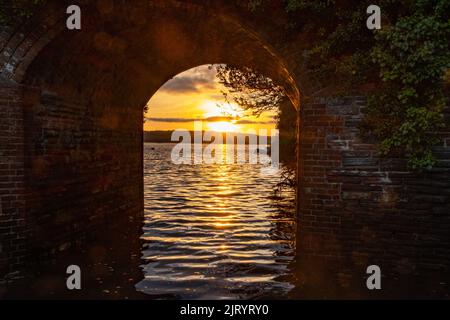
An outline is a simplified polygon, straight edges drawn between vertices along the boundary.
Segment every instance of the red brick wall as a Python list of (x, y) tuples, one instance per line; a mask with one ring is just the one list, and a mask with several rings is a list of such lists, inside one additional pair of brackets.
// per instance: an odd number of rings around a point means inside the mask
[(23, 269), (29, 263), (36, 263), (49, 254), (58, 252), (82, 243), (87, 238), (101, 234), (102, 228), (140, 217), (143, 211), (142, 152), (142, 111), (138, 108), (133, 109), (116, 106), (96, 106), (77, 98), (62, 97), (55, 94), (43, 93), (38, 89), (20, 86), (1, 86), (0, 93), (0, 271), (1, 276)]
[(361, 97), (347, 97), (345, 98), (317, 98), (304, 104), (302, 112), (300, 194), (300, 246), (301, 254), (308, 253), (325, 256), (343, 258), (352, 263), (367, 265), (368, 262), (390, 264), (397, 268), (407, 265), (410, 271), (423, 267), (443, 270), (450, 268), (450, 157), (449, 132), (442, 132), (443, 145), (435, 148), (435, 155), (439, 160), (435, 168), (421, 172), (411, 172), (406, 167), (404, 158), (379, 158), (374, 143), (360, 140), (359, 125), (363, 117), (366, 101)]
[[(302, 71), (303, 49), (296, 42), (286, 43), (270, 16), (260, 21), (219, 14), (221, 19), (198, 6), (162, 1), (140, 1), (143, 10), (136, 10), (119, 1), (112, 14), (99, 12), (94, 8), (85, 11), (83, 32), (63, 32), (65, 12), (58, 1), (52, 1), (55, 10), (48, 10), (25, 24), (0, 30), (0, 78), (52, 89), (53, 93), (27, 88), (22, 102), (21, 87), (0, 86), (0, 196), (1, 202), (0, 225), (0, 274), (17, 268), (24, 258), (24, 238), (28, 239), (31, 252), (41, 253), (61, 250), (76, 243), (90, 233), (124, 213), (142, 210), (142, 113), (139, 105), (166, 80), (181, 71), (202, 63), (228, 61), (238, 65), (250, 65), (278, 80), (290, 89), (293, 102), (298, 102), (298, 87), (304, 96), (323, 89)], [(405, 259), (416, 259), (436, 267), (436, 260), (444, 264), (449, 258), (449, 160), (450, 134), (444, 133), (445, 145), (435, 150), (442, 161), (434, 170), (420, 174), (407, 172), (402, 159), (378, 159), (374, 145), (360, 140), (357, 127), (362, 117), (365, 100), (357, 98), (319, 98), (302, 102), (300, 205), (302, 247), (307, 251), (326, 255), (347, 256), (361, 261), (371, 253), (388, 258), (399, 252), (405, 252)], [(127, 50), (121, 51), (98, 42), (99, 35)], [(101, 99), (105, 104), (95, 103), (85, 97)], [(130, 28), (119, 35), (121, 26)], [(113, 105), (121, 101), (128, 106)], [(204, 43), (210, 44), (206, 51)]]
[(23, 263), (25, 255), (25, 239), (27, 235), (27, 227), (25, 219), (24, 162), (24, 133), (23, 110), (21, 98), (21, 88), (17, 86), (4, 85), (0, 84), (0, 275), (5, 274), (18, 269)]
[(39, 259), (50, 253), (61, 251), (80, 243), (103, 227), (140, 216), (143, 211), (142, 166), (142, 112), (140, 108), (97, 105), (76, 97), (63, 97), (54, 93), (40, 93), (26, 105), (26, 115), (25, 119), (27, 156), (26, 163), (27, 176), (26, 180), (28, 195), (27, 209), (33, 229), (33, 240), (30, 247), (34, 257)]
[[(298, 89), (284, 62), (266, 42), (265, 38), (243, 24), (239, 17), (191, 3), (159, 1), (137, 1), (131, 6), (116, 0), (112, 12), (94, 4), (83, 4), (83, 31), (68, 31), (65, 26), (66, 13), (64, 4), (57, 0), (48, 2), (47, 6), (27, 21), (19, 21), (11, 28), (0, 26), (0, 78), (27, 86), (22, 109), (25, 119), (24, 132), (13, 137), (25, 145), (25, 157), (21, 162), (22, 176), (15, 177), (25, 185), (27, 224), (31, 230), (26, 247), (35, 259), (71, 246), (120, 216), (132, 216), (142, 209), (142, 107), (163, 83), (178, 73), (201, 64), (223, 62), (253, 67), (283, 84), (293, 102), (297, 105)], [(14, 254), (9, 247), (3, 246), (3, 264), (7, 270), (16, 269), (6, 257)], [(10, 145), (4, 145), (5, 150), (11, 150)]]

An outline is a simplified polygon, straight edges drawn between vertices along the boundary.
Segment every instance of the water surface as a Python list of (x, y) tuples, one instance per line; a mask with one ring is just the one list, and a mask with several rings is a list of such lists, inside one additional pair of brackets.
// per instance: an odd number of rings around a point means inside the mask
[(192, 299), (224, 299), (253, 298), (261, 296), (277, 296), (286, 294), (294, 287), (284, 278), (289, 272), (288, 266), (294, 259), (295, 243), (294, 190), (285, 190), (281, 193), (274, 193), (274, 188), (280, 181), (280, 171), (268, 169), (260, 164), (224, 164), (178, 165), (171, 162), (170, 155), (173, 144), (144, 144), (145, 217), (143, 238), (144, 242), (143, 261), (144, 279), (135, 286), (140, 292), (157, 297)]

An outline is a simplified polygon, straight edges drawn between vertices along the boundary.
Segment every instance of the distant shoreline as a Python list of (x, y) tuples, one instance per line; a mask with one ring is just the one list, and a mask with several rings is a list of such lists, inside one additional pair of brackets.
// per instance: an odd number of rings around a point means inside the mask
[(144, 141), (144, 143), (162, 144), (168, 144), (166, 143), (176, 144), (180, 142), (172, 141)]
[[(144, 131), (144, 143), (171, 143), (176, 144), (180, 141), (172, 141), (171, 138), (173, 130), (167, 131)], [(234, 136), (236, 141), (238, 136), (242, 135), (246, 137), (246, 144), (249, 144), (249, 134), (237, 132), (232, 134), (236, 135)], [(226, 133), (222, 133), (223, 137), (223, 143), (226, 144)], [(270, 136), (264, 137), (269, 145), (271, 141)], [(194, 137), (194, 131), (190, 131), (191, 137)], [(202, 141), (207, 144), (211, 142), (206, 141)], [(255, 136), (259, 139), (262, 136)], [(203, 137), (204, 130), (202, 134)]]

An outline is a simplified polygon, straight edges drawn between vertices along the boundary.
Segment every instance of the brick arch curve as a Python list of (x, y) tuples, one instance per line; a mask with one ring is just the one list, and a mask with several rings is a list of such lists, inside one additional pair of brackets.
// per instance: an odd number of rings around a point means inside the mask
[(19, 222), (13, 228), (21, 237), (24, 244), (18, 251), (7, 238), (1, 240), (7, 256), (0, 254), (1, 274), (13, 271), (24, 263), (56, 250), (64, 249), (113, 220), (139, 217), (142, 212), (142, 199), (143, 191), (142, 180), (142, 108), (163, 83), (182, 71), (204, 64), (225, 63), (250, 67), (270, 77), (284, 87), (293, 105), (298, 109), (300, 102), (300, 94), (295, 75), (281, 53), (267, 41), (267, 35), (256, 31), (232, 11), (211, 12), (200, 5), (178, 1), (136, 1), (130, 9), (123, 1), (94, 3), (82, 6), (82, 31), (70, 31), (65, 28), (65, 7), (57, 1), (50, 1), (48, 5), (31, 20), (10, 29), (5, 29), (0, 38), (0, 81), (18, 94), (23, 114), (23, 126), (20, 133), (24, 142), (22, 151), (26, 156), (15, 159), (25, 168), (23, 174), (17, 178), (21, 185), (15, 192), (20, 193), (21, 206), (16, 202), (10, 202), (7, 209), (14, 209)]
[(298, 140), (302, 151), (299, 161), (300, 219), (303, 252), (348, 258), (352, 262), (360, 259), (364, 264), (385, 262), (401, 253), (413, 267), (434, 265), (438, 270), (449, 269), (450, 249), (448, 204), (449, 200), (449, 132), (443, 132), (445, 146), (439, 147), (437, 154), (442, 160), (434, 172), (412, 173), (405, 168), (403, 159), (379, 160), (375, 145), (361, 140), (358, 135), (358, 125), (363, 115), (366, 103), (364, 97), (317, 97), (322, 94), (334, 94), (303, 69), (301, 43), (283, 43), (280, 28), (284, 14), (275, 7), (261, 19), (256, 19), (231, 6), (227, 0), (200, 1), (135, 0), (132, 7), (121, 0), (80, 0), (83, 9), (82, 32), (70, 32), (65, 29), (65, 8), (60, 0), (49, 0), (48, 6), (29, 21), (0, 29), (0, 173), (0, 277), (22, 267), (32, 252), (42, 253), (60, 250), (119, 216), (134, 218), (142, 211), (142, 185), (131, 182), (142, 180), (142, 114), (139, 110), (153, 93), (170, 77), (193, 66), (210, 63), (229, 63), (251, 67), (269, 76), (285, 87), (294, 105), (299, 107), (302, 138)]
[[(212, 9), (193, 2), (169, 1), (140, 1), (129, 8), (122, 2), (113, 2), (107, 5), (103, 0), (82, 6), (82, 31), (68, 31), (65, 27), (65, 7), (59, 3), (50, 1), (33, 20), (22, 23), (17, 27), (4, 30), (0, 40), (0, 50), (3, 54), (0, 60), (0, 79), (12, 83), (32, 85), (44, 77), (42, 71), (50, 73), (54, 82), (60, 77), (67, 79), (69, 71), (78, 76), (79, 66), (88, 66), (102, 73), (106, 71), (115, 72), (120, 68), (127, 71), (127, 63), (137, 68), (155, 66), (155, 61), (148, 60), (148, 56), (167, 57), (165, 64), (173, 64), (180, 61), (192, 61), (190, 66), (211, 62), (227, 62), (251, 67), (269, 76), (285, 87), (292, 104), (297, 107), (300, 103), (299, 87), (306, 88), (295, 76), (298, 66), (291, 66), (282, 56), (287, 55), (270, 44), (270, 37), (248, 24), (232, 10)], [(136, 50), (148, 50), (150, 45), (158, 47), (162, 50), (148, 54), (144, 59)], [(121, 59), (111, 56), (115, 50), (122, 50), (121, 54), (125, 53)], [(194, 58), (189, 50), (196, 50), (197, 59)], [(93, 74), (83, 74), (86, 82)], [(108, 65), (108, 59), (111, 64), (121, 64), (121, 67)], [(178, 70), (186, 69), (187, 65), (178, 67)], [(104, 80), (105, 77), (91, 80)], [(37, 69), (32, 67), (38, 65)]]

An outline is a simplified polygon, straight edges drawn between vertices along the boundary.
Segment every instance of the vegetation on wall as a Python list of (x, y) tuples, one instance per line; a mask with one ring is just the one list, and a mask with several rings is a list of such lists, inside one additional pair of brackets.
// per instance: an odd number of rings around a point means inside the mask
[(437, 132), (445, 126), (443, 112), (444, 108), (448, 102), (445, 94), (444, 77), (450, 66), (450, 21), (449, 17), (450, 7), (444, 13), (442, 4), (430, 10), (422, 4), (432, 1), (419, 1), (416, 12), (411, 15), (400, 19), (391, 27), (378, 33), (376, 37), (376, 43), (371, 52), (371, 57), (379, 69), (379, 75), (382, 83), (379, 89), (370, 97), (369, 110), (365, 123), (367, 128), (381, 141), (380, 150), (382, 154), (388, 154), (394, 151), (405, 151), (409, 158), (410, 167), (417, 168), (431, 167), (434, 163), (431, 147), (439, 142)]
[[(284, 28), (285, 35), (281, 41), (287, 45), (293, 44), (301, 49), (298, 58), (319, 82), (339, 84), (337, 91), (348, 94), (365, 92), (369, 95), (367, 115), (362, 127), (365, 135), (377, 138), (381, 155), (403, 154), (407, 156), (409, 167), (418, 169), (432, 167), (435, 162), (431, 148), (440, 142), (437, 133), (446, 125), (442, 110), (448, 103), (448, 90), (450, 79), (450, 0), (380, 0), (374, 1), (346, 0), (233, 0), (236, 5), (259, 18), (264, 17), (268, 11), (280, 10), (280, 27)], [(231, 68), (222, 70), (231, 91), (236, 94), (239, 89), (246, 94), (233, 96), (235, 100), (247, 109), (257, 113), (281, 101), (279, 87), (270, 83), (263, 77), (244, 69), (239, 73)], [(45, 0), (3, 0), (0, 6), (0, 23), (4, 25), (15, 19), (29, 17)], [(370, 30), (366, 27), (367, 7), (376, 3), (381, 9), (381, 30)]]
[(381, 30), (370, 30), (366, 27), (367, 7), (374, 1), (300, 0), (288, 0), (277, 2), (266, 0), (236, 1), (255, 14), (281, 4), (287, 15), (285, 41), (301, 41), (306, 44), (301, 56), (306, 67), (320, 82), (340, 84), (341, 91), (346, 93), (366, 91), (369, 95), (367, 116), (362, 127), (364, 134), (378, 139), (381, 155), (406, 154), (410, 168), (420, 169), (432, 167), (436, 163), (431, 150), (439, 141), (437, 133), (446, 125), (443, 114), (443, 109), (448, 103), (448, 87), (450, 75), (450, 0), (424, 0), (408, 1), (380, 0), (375, 3), (381, 8), (382, 26)]
[(37, 8), (38, 7), (43, 4), (47, 0), (2, 0), (0, 6), (0, 25), (7, 25), (11, 23), (15, 20), (17, 20), (31, 17)]

